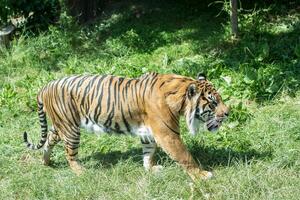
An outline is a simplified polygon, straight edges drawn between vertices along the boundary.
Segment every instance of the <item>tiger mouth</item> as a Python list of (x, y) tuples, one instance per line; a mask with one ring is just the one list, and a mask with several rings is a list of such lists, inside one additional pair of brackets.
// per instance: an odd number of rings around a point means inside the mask
[(207, 128), (210, 132), (214, 132), (218, 130), (221, 125), (222, 121), (218, 120), (214, 118), (215, 119), (212, 119), (208, 120), (206, 124)]

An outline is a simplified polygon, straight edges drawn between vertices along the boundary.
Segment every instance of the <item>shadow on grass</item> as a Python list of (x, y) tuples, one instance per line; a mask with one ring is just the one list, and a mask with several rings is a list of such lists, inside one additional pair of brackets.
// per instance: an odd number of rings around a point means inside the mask
[[(95, 33), (97, 40), (95, 40), (94, 45), (98, 46), (102, 46), (108, 39), (112, 40), (117, 39), (123, 46), (123, 48), (128, 48), (134, 53), (150, 53), (161, 47), (171, 44), (178, 44), (185, 40), (192, 40), (199, 41), (200, 47), (209, 46), (209, 42), (208, 38), (219, 38), (223, 33), (222, 22), (223, 24), (227, 18), (216, 17), (219, 11), (216, 7), (208, 7), (208, 4), (212, 2), (208, 0), (195, 4), (192, 6), (183, 1), (163, 1), (153, 0), (151, 1), (137, 1), (119, 2), (116, 9), (112, 4), (111, 8), (107, 8), (109, 13), (106, 18), (113, 18), (113, 16), (120, 16), (115, 20), (111, 20), (106, 24), (106, 28), (99, 28), (97, 24), (102, 23), (102, 19), (91, 26), (83, 28), (88, 32)], [(84, 54), (97, 53), (95, 52), (85, 51), (79, 52)], [(75, 48), (81, 51), (81, 48), (75, 44)], [(118, 52), (111, 52), (117, 56)], [(181, 33), (177, 32), (181, 30), (185, 30)], [(82, 41), (80, 44), (85, 45)], [(86, 38), (89, 40), (94, 38)]]
[[(194, 146), (191, 148), (191, 152), (194, 158), (199, 161), (204, 169), (213, 169), (214, 166), (233, 166), (236, 162), (241, 163), (248, 163), (251, 161), (259, 159), (260, 160), (268, 159), (272, 157), (272, 152), (259, 152), (255, 150), (236, 151), (232, 149), (228, 148), (218, 148), (210, 147)], [(139, 164), (142, 166), (143, 165), (142, 156), (142, 148), (134, 148), (126, 152), (114, 151), (106, 153), (97, 152), (90, 155), (82, 159), (82, 163), (86, 164), (90, 162), (93, 164), (88, 165), (93, 168), (99, 168), (103, 167), (105, 168), (109, 168), (117, 164), (121, 161), (130, 160)], [(160, 149), (156, 152), (155, 157), (157, 164), (165, 165), (165, 160), (168, 163), (173, 162), (166, 153)]]
[(127, 160), (131, 159), (133, 162), (140, 163), (142, 166), (142, 148), (133, 148), (130, 150), (125, 152), (117, 151), (111, 151), (106, 153), (96, 152), (82, 159), (82, 162), (87, 163), (91, 161), (95, 164), (92, 165), (92, 168), (98, 168), (100, 167), (109, 168), (115, 165), (121, 161)]
[(193, 146), (191, 152), (192, 154), (195, 159), (198, 160), (205, 169), (213, 169), (213, 167), (218, 166), (231, 166), (235, 164), (236, 163), (242, 163), (247, 164), (252, 161), (255, 160), (261, 160), (270, 159), (272, 156), (272, 152), (259, 152), (253, 149), (237, 151), (230, 148), (219, 148), (209, 147)]
[[(181, 44), (186, 41), (197, 41), (197, 45), (203, 49), (209, 47), (212, 42), (216, 42), (223, 36), (224, 32), (222, 24), (228, 20), (227, 17), (216, 17), (220, 10), (215, 6), (207, 7), (214, 0), (206, 0), (192, 4), (182, 0), (176, 1), (167, 0), (167, 1), (152, 0), (148, 1), (138, 1), (134, 0), (132, 1), (116, 2), (112, 1), (112, 5), (107, 7), (104, 12), (103, 17), (91, 24), (84, 26), (78, 26), (75, 24), (67, 25), (61, 24), (62, 28), (56, 33), (59, 37), (63, 37), (65, 41), (61, 44), (60, 50), (57, 50), (57, 44), (53, 49), (53, 53), (42, 61), (47, 64), (40, 66), (49, 71), (56, 71), (60, 69), (58, 63), (75, 55), (79, 58), (83, 58), (87, 57), (91, 60), (96, 59), (109, 60), (135, 54), (146, 54), (151, 53), (161, 47), (171, 46), (175, 44)], [(58, 40), (55, 36), (53, 40)], [(53, 47), (49, 44), (50, 48)]]

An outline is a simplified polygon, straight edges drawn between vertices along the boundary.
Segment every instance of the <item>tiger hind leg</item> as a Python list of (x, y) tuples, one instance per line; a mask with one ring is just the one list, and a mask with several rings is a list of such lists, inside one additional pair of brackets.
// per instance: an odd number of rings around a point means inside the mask
[(43, 161), (44, 165), (49, 165), (50, 163), (50, 156), (52, 152), (54, 146), (61, 140), (58, 134), (54, 128), (53, 128), (49, 131), (48, 136), (44, 147), (43, 156)]
[(71, 127), (68, 129), (73, 131), (68, 131), (64, 130), (64, 139), (63, 137), (64, 142), (67, 160), (69, 164), (69, 165), (74, 172), (75, 174), (79, 175), (83, 173), (84, 169), (80, 164), (78, 158), (78, 152), (80, 140), (80, 131), (79, 127)]
[(155, 165), (154, 155), (156, 151), (157, 147), (157, 145), (154, 139), (142, 138), (141, 137), (141, 141), (143, 150), (143, 165), (144, 167), (147, 171), (158, 172), (162, 169), (162, 166), (160, 165)]

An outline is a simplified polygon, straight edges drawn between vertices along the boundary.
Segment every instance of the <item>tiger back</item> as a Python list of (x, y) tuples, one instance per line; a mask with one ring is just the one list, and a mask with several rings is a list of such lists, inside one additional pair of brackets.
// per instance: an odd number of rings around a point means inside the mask
[[(206, 79), (202, 80), (171, 74), (148, 73), (138, 78), (131, 79), (109, 75), (85, 75), (66, 77), (49, 83), (41, 90), (37, 98), (39, 116), (41, 128), (41, 140), (36, 146), (28, 141), (26, 131), (24, 135), (24, 140), (29, 149), (39, 149), (44, 146), (44, 164), (48, 165), (50, 161), (50, 155), (55, 144), (62, 140), (65, 146), (68, 161), (71, 168), (79, 175), (83, 170), (77, 159), (78, 150), (80, 143), (80, 128), (85, 128), (89, 131), (97, 133), (109, 133), (134, 135), (140, 137), (143, 149), (143, 159), (145, 170), (156, 170), (162, 167), (154, 164), (153, 155), (158, 145), (164, 149), (170, 156), (185, 168), (192, 178), (209, 178), (211, 173), (200, 169), (183, 144), (180, 137), (179, 119), (182, 114), (186, 116), (188, 127), (198, 126), (202, 122), (207, 122), (207, 125), (212, 124), (218, 128), (222, 121), (228, 114), (228, 109), (223, 103), (220, 96)], [(48, 129), (46, 115), (51, 119), (52, 126), (49, 132)], [(209, 117), (203, 118), (206, 113), (210, 113)], [(214, 109), (210, 104), (217, 104)], [(208, 95), (214, 94), (214, 98)]]

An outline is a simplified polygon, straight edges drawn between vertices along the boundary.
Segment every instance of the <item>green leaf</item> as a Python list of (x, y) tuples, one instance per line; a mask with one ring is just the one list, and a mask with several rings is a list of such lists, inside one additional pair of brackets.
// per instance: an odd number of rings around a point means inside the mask
[(300, 57), (300, 44), (297, 44), (294, 49), (294, 52), (299, 59)]
[(259, 52), (260, 52), (258, 56), (257, 61), (262, 61), (268, 57), (269, 56), (269, 52), (270, 50), (269, 46), (267, 42), (263, 43), (263, 44), (259, 46)]

